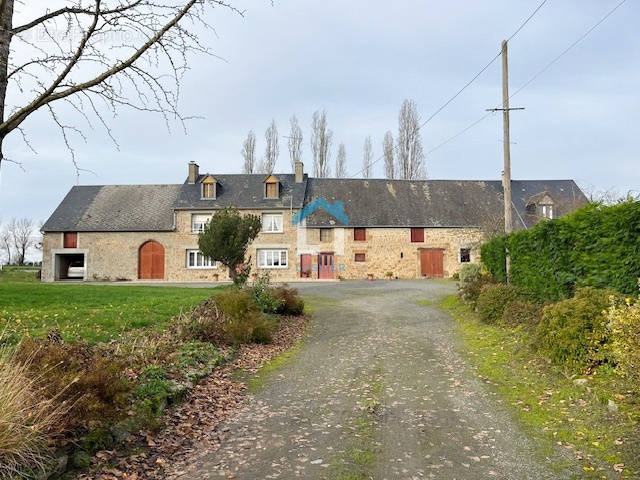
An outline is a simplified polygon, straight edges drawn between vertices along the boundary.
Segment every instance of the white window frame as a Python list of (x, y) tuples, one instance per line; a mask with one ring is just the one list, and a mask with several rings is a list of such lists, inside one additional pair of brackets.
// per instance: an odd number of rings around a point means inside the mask
[(549, 204), (542, 204), (540, 205), (541, 209), (542, 217), (549, 219), (553, 219), (553, 205)]
[(288, 249), (257, 249), (257, 256), (258, 268), (263, 269), (284, 269), (288, 268)]
[[(201, 200), (216, 200), (217, 194), (217, 187), (216, 182), (208, 183), (210, 182), (204, 183), (205, 182), (201, 183)], [(213, 187), (213, 196), (211, 197), (207, 197), (204, 195), (204, 191), (205, 185), (212, 185)]]
[[(212, 216), (213, 215), (207, 214), (192, 214), (191, 219), (191, 232), (195, 234), (202, 233), (204, 230), (204, 224), (209, 222), (211, 220)], [(204, 223), (200, 221), (196, 222), (196, 217), (207, 217), (207, 219)], [(198, 225), (198, 228), (196, 228), (196, 225)]]
[[(206, 257), (197, 249), (186, 249), (186, 269), (217, 269), (217, 262), (211, 260)], [(190, 262), (192, 255), (195, 261), (195, 265), (191, 265)], [(198, 257), (202, 257), (202, 265), (198, 265)]]
[[(284, 217), (282, 213), (274, 212), (266, 212), (262, 214), (261, 218), (262, 226), (262, 233), (284, 233), (283, 225), (284, 227)], [(266, 227), (267, 223), (264, 218), (268, 216), (273, 217), (279, 217), (279, 230), (267, 230)]]

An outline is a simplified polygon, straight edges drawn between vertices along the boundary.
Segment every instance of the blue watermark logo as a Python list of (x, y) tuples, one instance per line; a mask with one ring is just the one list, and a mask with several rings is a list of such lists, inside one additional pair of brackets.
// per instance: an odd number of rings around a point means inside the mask
[(348, 218), (344, 211), (344, 203), (341, 201), (336, 201), (332, 204), (323, 198), (317, 198), (311, 202), (302, 209), (292, 216), (292, 224), (294, 226), (302, 221), (318, 209), (321, 208), (330, 214), (346, 226), (348, 225)]

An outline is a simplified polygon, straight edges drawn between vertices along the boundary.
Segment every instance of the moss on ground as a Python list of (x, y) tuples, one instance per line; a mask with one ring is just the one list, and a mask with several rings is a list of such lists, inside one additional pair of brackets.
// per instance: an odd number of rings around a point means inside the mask
[[(454, 295), (440, 301), (440, 306), (451, 313), (458, 322), (459, 329), (468, 357), (482, 379), (497, 389), (513, 409), (517, 418), (540, 444), (543, 454), (552, 455), (560, 448), (581, 465), (582, 473), (576, 478), (614, 478), (608, 471), (617, 470), (615, 478), (637, 478), (640, 467), (638, 430), (640, 423), (640, 401), (628, 384), (609, 368), (602, 368), (581, 378), (587, 378), (586, 385), (580, 386), (573, 383), (575, 378), (562, 369), (547, 362), (533, 350), (533, 332), (522, 327), (512, 328), (481, 323), (474, 312)], [(618, 406), (619, 412), (610, 412), (606, 405), (611, 399)], [(559, 470), (568, 465), (558, 465)]]

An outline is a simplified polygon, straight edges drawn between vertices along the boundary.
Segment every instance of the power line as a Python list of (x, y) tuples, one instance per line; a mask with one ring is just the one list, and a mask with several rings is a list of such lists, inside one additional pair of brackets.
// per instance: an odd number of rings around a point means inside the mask
[[(620, 7), (626, 2), (626, 0), (622, 0), (604, 16), (564, 50), (528, 80), (509, 96), (509, 100), (516, 95), (532, 83), (544, 73), (561, 58), (571, 50), (591, 33), (606, 20)], [(429, 150), (425, 155), (428, 155), (453, 140), (457, 138), (486, 119), (491, 113), (487, 113), (472, 123), (467, 126), (457, 133)]]
[[(483, 67), (451, 97), (431, 114), (426, 120), (419, 125), (418, 130), (422, 129), (426, 125), (438, 115), (443, 110), (450, 104), (480, 76), (500, 57), (502, 51), (500, 51)], [(536, 8), (518, 27), (508, 38), (509, 41), (516, 36), (524, 27), (546, 3), (549, 0), (543, 0)], [(352, 179), (357, 176), (384, 158), (384, 153), (366, 168), (364, 168), (351, 176)], [(394, 150), (397, 150), (397, 146), (394, 146)]]
[(605, 21), (620, 7), (626, 2), (626, 0), (622, 0), (603, 17), (583, 34), (538, 72), (534, 75), (510, 96), (513, 97), (544, 73), (554, 64), (583, 40), (601, 24)]

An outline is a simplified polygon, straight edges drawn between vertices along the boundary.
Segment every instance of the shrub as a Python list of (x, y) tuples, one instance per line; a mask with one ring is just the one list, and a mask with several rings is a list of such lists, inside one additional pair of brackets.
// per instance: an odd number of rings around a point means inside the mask
[(502, 317), (502, 324), (515, 326), (522, 325), (529, 327), (537, 327), (541, 319), (543, 306), (541, 304), (535, 303), (522, 299), (517, 299), (508, 303), (504, 309)]
[(278, 323), (260, 311), (250, 291), (236, 289), (226, 291), (215, 296), (202, 303), (189, 315), (184, 315), (180, 322), (179, 335), (184, 339), (207, 341), (219, 345), (235, 345), (252, 342), (268, 342)]
[(14, 356), (4, 349), (0, 353), (0, 478), (19, 478), (27, 470), (42, 470), (49, 459), (49, 445), (54, 433), (60, 430), (60, 420), (66, 415), (69, 405), (58, 401), (57, 396), (45, 396), (40, 384), (45, 378), (45, 372), (34, 376), (29, 365), (34, 356), (25, 358), (19, 363)]
[(610, 291), (597, 289), (592, 287), (585, 287), (578, 290), (573, 298), (556, 303), (545, 307), (541, 321), (537, 329), (537, 342), (542, 352), (557, 364), (562, 364), (576, 370), (583, 371), (599, 364), (607, 362), (606, 347), (608, 336), (605, 313), (609, 303)]
[(628, 200), (612, 206), (590, 204), (569, 215), (556, 219), (543, 221), (531, 228), (491, 240), (481, 247), (482, 262), (497, 279), (503, 278), (505, 249), (509, 250), (511, 261), (510, 282), (518, 287), (530, 297), (539, 301), (569, 298), (576, 288), (582, 286), (591, 286), (599, 288), (612, 288), (622, 293), (635, 294), (636, 282), (640, 274), (640, 215), (640, 202)]
[(481, 246), (480, 251), (482, 263), (498, 282), (506, 282), (506, 236), (500, 236), (493, 238)]
[(477, 299), (477, 308), (480, 319), (487, 323), (494, 323), (502, 319), (506, 307), (510, 302), (515, 301), (518, 297), (518, 292), (516, 288), (510, 285), (501, 283), (497, 284), (484, 285)]
[(270, 286), (270, 279), (268, 273), (262, 275), (258, 275), (251, 290), (256, 303), (258, 307), (262, 312), (272, 314), (277, 312), (282, 306), (282, 301), (274, 293)]
[(611, 337), (611, 354), (613, 359), (617, 365), (616, 370), (623, 375), (631, 379), (636, 386), (640, 385), (640, 299), (634, 299), (628, 298), (622, 303), (617, 304), (614, 298), (611, 298), (607, 315), (609, 332)]
[(304, 310), (304, 300), (298, 295), (298, 291), (294, 288), (291, 288), (284, 286), (273, 289), (275, 296), (281, 301), (281, 305), (276, 313), (283, 315), (287, 315), (298, 316), (303, 314)]
[(490, 276), (484, 267), (479, 264), (468, 263), (462, 266), (459, 274), (458, 293), (461, 299), (471, 303), (475, 303), (483, 286), (490, 282)]
[(50, 334), (48, 339), (39, 339), (25, 338), (20, 344), (16, 353), (16, 361), (24, 363), (32, 376), (41, 378), (40, 387), (45, 398), (55, 398), (70, 405), (67, 413), (60, 421), (60, 429), (70, 429), (86, 426), (88, 421), (103, 422), (118, 416), (124, 408), (130, 389), (129, 383), (124, 375), (125, 363), (110, 357), (108, 352), (101, 352), (82, 342), (65, 343), (55, 335)]

